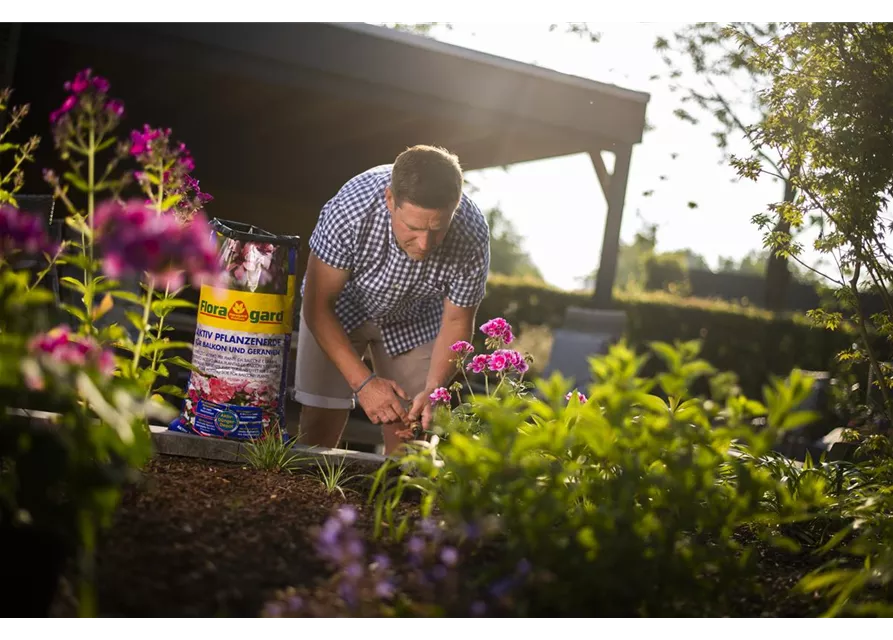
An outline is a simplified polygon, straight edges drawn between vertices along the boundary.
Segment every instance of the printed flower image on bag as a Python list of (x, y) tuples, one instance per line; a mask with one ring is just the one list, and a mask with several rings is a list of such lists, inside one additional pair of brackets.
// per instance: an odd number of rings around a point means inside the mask
[(218, 236), (220, 263), (227, 275), (218, 286), (203, 285), (200, 294), (192, 363), (201, 373), (191, 372), (181, 416), (170, 425), (171, 430), (190, 432), (205, 436), (241, 439), (258, 439), (285, 424), (285, 388), (294, 314), (299, 237), (291, 236), (276, 236), (249, 225), (216, 219), (211, 223)]

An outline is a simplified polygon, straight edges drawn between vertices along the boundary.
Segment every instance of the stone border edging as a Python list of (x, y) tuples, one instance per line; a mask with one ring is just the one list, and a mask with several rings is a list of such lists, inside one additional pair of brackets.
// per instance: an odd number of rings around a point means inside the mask
[[(224, 462), (249, 463), (245, 455), (251, 442), (206, 437), (176, 432), (161, 426), (151, 426), (152, 438), (156, 453), (174, 456), (199, 458)], [(380, 466), (388, 459), (384, 456), (376, 454), (342, 449), (315, 447), (292, 443), (291, 449), (297, 453), (301, 464), (311, 464), (319, 460), (326, 459), (348, 463), (354, 462), (369, 465)]]

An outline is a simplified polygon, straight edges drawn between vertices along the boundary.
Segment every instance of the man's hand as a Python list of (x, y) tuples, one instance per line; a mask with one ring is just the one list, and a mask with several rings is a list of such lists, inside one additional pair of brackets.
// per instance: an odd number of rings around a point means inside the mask
[(376, 377), (366, 384), (357, 395), (357, 399), (371, 421), (375, 424), (384, 424), (400, 422), (408, 423), (407, 414), (403, 401), (409, 402), (409, 397), (397, 383), (391, 380)]
[(432, 406), (430, 396), (431, 390), (426, 390), (419, 393), (413, 400), (408, 415), (409, 424), (421, 422), (422, 429), (426, 431), (430, 428), (433, 415)]

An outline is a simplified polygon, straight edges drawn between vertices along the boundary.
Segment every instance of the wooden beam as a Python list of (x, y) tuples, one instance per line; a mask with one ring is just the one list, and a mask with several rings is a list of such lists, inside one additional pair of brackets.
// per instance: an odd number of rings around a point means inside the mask
[[(614, 173), (611, 177), (606, 195), (608, 203), (608, 208), (599, 267), (596, 279), (596, 286), (593, 299), (597, 308), (608, 309), (613, 306), (613, 287), (616, 276), (620, 234), (632, 149), (631, 145), (618, 146), (615, 151)], [(590, 157), (600, 156), (600, 150), (590, 152)]]
[(589, 154), (603, 192), (604, 198), (608, 201), (611, 176), (608, 172), (601, 153), (601, 149), (597, 151), (594, 151)]

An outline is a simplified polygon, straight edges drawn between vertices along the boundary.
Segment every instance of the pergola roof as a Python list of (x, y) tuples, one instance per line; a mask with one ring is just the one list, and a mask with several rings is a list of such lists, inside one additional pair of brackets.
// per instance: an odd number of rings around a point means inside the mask
[(203, 184), (237, 184), (243, 189), (283, 193), (297, 190), (321, 204), (350, 176), (376, 164), (389, 162), (409, 144), (440, 144), (457, 153), (467, 170), (635, 144), (641, 141), (648, 95), (372, 25), (316, 23), (276, 24), (34, 24), (22, 25), (14, 84), (35, 106), (50, 109), (62, 98), (61, 83), (81, 66), (91, 66), (112, 81), (114, 94), (126, 100), (131, 126), (144, 121), (172, 127), (177, 137), (188, 142), (202, 171)]

